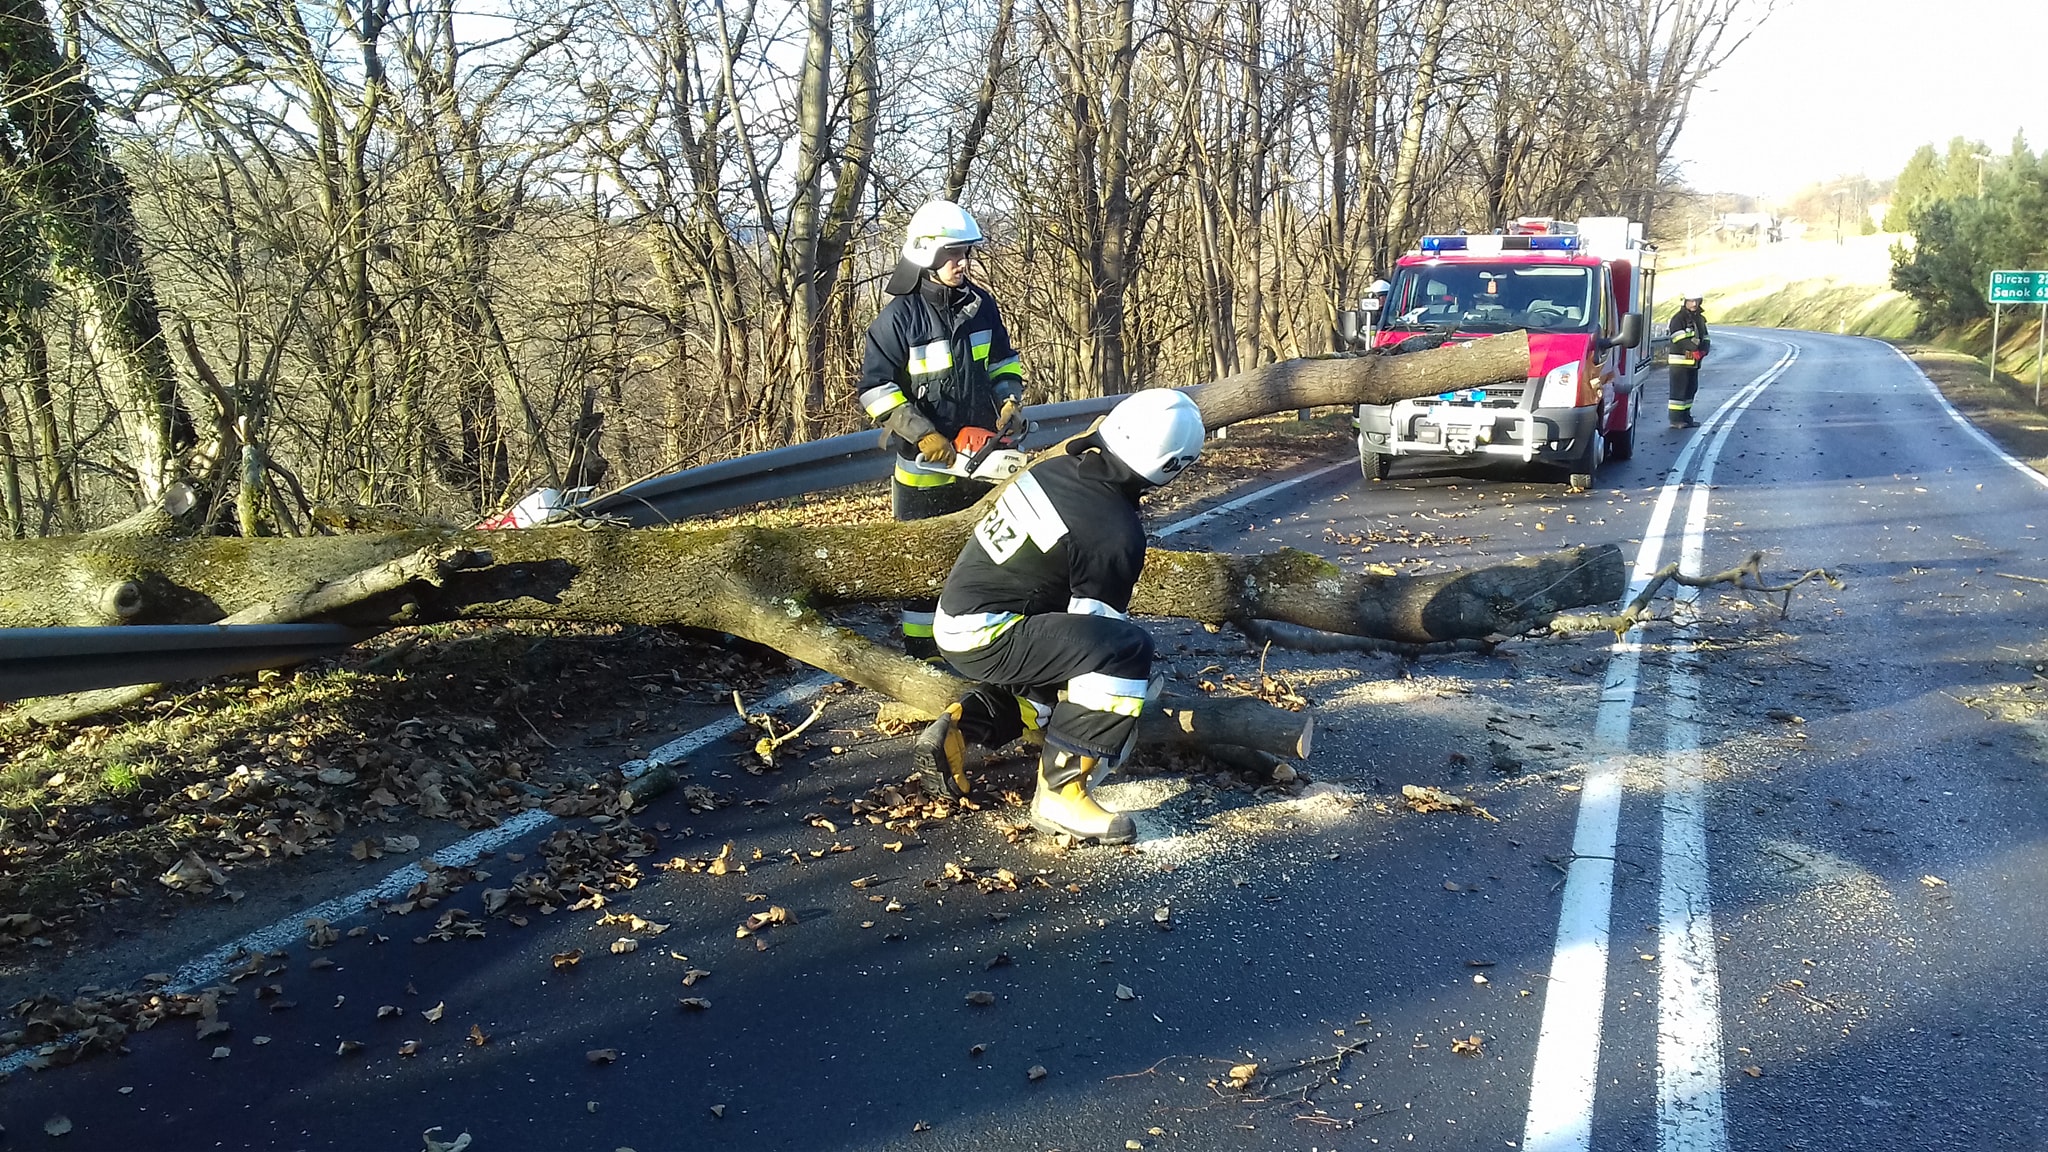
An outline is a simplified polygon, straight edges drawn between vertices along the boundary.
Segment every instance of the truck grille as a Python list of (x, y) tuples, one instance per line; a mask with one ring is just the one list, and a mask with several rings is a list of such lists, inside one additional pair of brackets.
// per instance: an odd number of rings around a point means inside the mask
[(1445, 394), (1435, 398), (1434, 403), (1497, 409), (1521, 409), (1524, 405), (1524, 399), (1530, 391), (1526, 384), (1492, 385), (1486, 388), (1472, 391), (1484, 393), (1485, 399), (1481, 401), (1467, 396), (1462, 398), (1456, 393)]

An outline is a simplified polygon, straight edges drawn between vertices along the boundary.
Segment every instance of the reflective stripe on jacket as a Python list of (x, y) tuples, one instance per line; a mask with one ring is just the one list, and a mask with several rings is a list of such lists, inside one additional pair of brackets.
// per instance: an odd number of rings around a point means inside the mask
[(994, 428), (1002, 403), (1023, 398), (1022, 360), (1012, 344), (994, 297), (976, 285), (945, 291), (926, 278), (915, 292), (893, 298), (869, 327), (857, 397), (867, 415), (890, 429), (892, 446), (900, 460), (917, 459), (916, 441), (924, 424), (952, 440), (964, 427)]

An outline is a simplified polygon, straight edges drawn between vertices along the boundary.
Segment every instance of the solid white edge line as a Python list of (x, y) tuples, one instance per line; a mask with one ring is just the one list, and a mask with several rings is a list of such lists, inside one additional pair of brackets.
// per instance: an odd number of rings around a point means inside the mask
[[(1595, 723), (1594, 754), (1582, 787), (1573, 840), (1573, 858), (1566, 875), (1521, 1147), (1538, 1152), (1586, 1152), (1590, 1147), (1603, 1021), (1621, 771), (1627, 760), (1631, 713), (1639, 685), (1641, 653), (1639, 627), (1616, 642)], [(1681, 451), (1658, 498), (1642, 542), (1624, 603), (1638, 595), (1660, 564), (1665, 538), (1687, 472), (1717, 427), (1724, 436), (1734, 417), (1796, 359), (1797, 349), (1789, 346), (1786, 353), (1715, 412)]]
[(1919, 366), (1902, 350), (1888, 342), (1867, 338), (1886, 346), (1912, 369), (1954, 423), (1976, 439), (1993, 455), (2037, 485), (2048, 488), (2048, 477), (2008, 453), (1955, 407)]
[[(317, 918), (333, 922), (362, 912), (380, 900), (395, 899), (427, 877), (421, 864), (400, 866), (371, 886), (311, 906), (213, 949), (178, 969), (165, 990), (179, 992), (205, 987), (226, 977), (236, 957), (282, 949), (302, 937), (306, 921)], [(540, 809), (528, 809), (497, 825), (434, 852), (428, 859), (447, 867), (466, 866), (516, 840), (547, 827), (558, 818)], [(626, 762), (619, 767), (629, 782), (657, 766), (672, 763), (737, 730), (745, 722), (737, 715), (700, 727), (656, 749), (643, 759)], [(1269, 486), (1163, 528), (1156, 535), (1164, 536), (1197, 526), (1221, 515), (1349, 465), (1347, 460)], [(769, 712), (806, 700), (839, 680), (827, 672), (804, 680), (766, 699), (760, 706)], [(0, 1058), (0, 1075), (10, 1075), (73, 1038), (65, 1037)]]

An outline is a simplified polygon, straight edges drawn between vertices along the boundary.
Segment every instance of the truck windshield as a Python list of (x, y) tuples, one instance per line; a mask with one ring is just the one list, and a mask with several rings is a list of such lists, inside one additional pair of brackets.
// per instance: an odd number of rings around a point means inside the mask
[(1520, 329), (1551, 332), (1588, 332), (1599, 323), (1593, 268), (1573, 265), (1459, 263), (1411, 265), (1400, 269), (1386, 298), (1384, 330), (1498, 332)]

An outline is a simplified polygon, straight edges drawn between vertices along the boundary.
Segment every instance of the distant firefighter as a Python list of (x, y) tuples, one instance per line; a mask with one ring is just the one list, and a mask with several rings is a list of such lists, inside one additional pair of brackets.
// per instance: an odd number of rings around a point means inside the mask
[(1669, 416), (1673, 428), (1689, 428), (1698, 426), (1692, 415), (1693, 400), (1698, 387), (1699, 369), (1710, 349), (1710, 336), (1702, 311), (1703, 298), (1697, 294), (1684, 297), (1681, 308), (1673, 314), (1668, 327), (1670, 345), (1667, 360), (1670, 383)]

